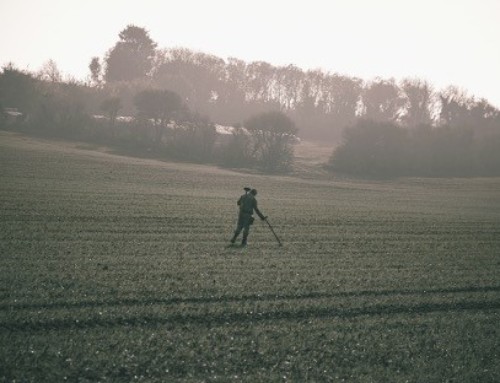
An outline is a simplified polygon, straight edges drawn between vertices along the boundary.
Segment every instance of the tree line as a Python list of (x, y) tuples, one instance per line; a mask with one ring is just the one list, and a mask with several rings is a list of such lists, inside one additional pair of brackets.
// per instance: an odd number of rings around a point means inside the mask
[(421, 125), (411, 130), (405, 129), (391, 122), (378, 122), (367, 120), (361, 120), (344, 132), (344, 140), (340, 146), (335, 149), (327, 166), (334, 171), (362, 176), (383, 177), (406, 176), (437, 176), (442, 177), (457, 176), (500, 176), (500, 125), (497, 118), (496, 122), (473, 127), (465, 126), (453, 126), (447, 125), (435, 127), (428, 125)]
[(192, 111), (185, 101), (176, 93), (167, 89), (127, 87), (134, 111), (132, 116), (120, 116), (123, 105), (122, 94), (113, 93), (114, 88), (100, 88), (72, 82), (64, 82), (57, 78), (48, 79), (45, 73), (34, 74), (21, 71), (10, 65), (5, 67), (0, 75), (0, 129), (13, 129), (39, 135), (82, 140), (107, 145), (120, 151), (135, 155), (148, 156), (202, 163), (212, 163), (228, 167), (253, 168), (270, 173), (282, 173), (290, 170), (293, 162), (293, 143), (296, 138), (297, 130), (292, 120), (279, 111), (261, 112), (247, 119), (243, 125), (235, 125), (232, 130), (223, 135), (217, 132), (216, 125), (207, 117)]
[[(200, 161), (221, 161), (240, 166), (254, 166), (271, 171), (290, 169), (293, 161), (293, 135), (298, 132), (301, 138), (335, 142), (342, 140), (328, 164), (331, 169), (358, 174), (474, 174), (478, 173), (497, 174), (496, 156), (490, 148), (498, 143), (499, 127), (499, 111), (484, 100), (468, 96), (465, 91), (452, 87), (438, 92), (427, 82), (417, 79), (396, 80), (379, 78), (369, 81), (319, 70), (304, 71), (293, 65), (277, 67), (262, 61), (248, 63), (235, 58), (224, 59), (211, 55), (182, 48), (160, 49), (144, 28), (128, 25), (119, 35), (119, 39), (103, 58), (92, 57), (89, 66), (89, 81), (84, 84), (61, 81), (56, 65), (49, 65), (36, 77), (38, 90), (45, 88), (35, 101), (33, 92), (30, 103), (39, 105), (35, 119), (45, 129), (57, 129), (57, 125), (75, 123), (86, 118), (85, 114), (105, 114), (107, 127), (96, 126), (94, 135), (108, 135), (114, 140), (128, 140), (137, 147), (145, 146), (152, 150), (167, 150), (170, 155), (196, 157)], [(222, 146), (217, 144), (212, 121), (234, 127), (229, 142)], [(0, 101), (7, 106), (19, 105), (20, 109), (27, 108), (28, 99), (12, 101), (16, 96), (6, 91), (5, 85), (1, 84)], [(388, 158), (374, 154), (375, 148), (389, 148), (392, 142), (396, 147), (391, 152), (399, 170), (382, 164)], [(14, 68), (3, 68), (2, 81), (11, 81), (14, 76), (23, 84), (30, 81), (21, 72), (14, 74)], [(135, 116), (133, 125), (119, 120), (118, 115)], [(262, 126), (272, 126), (273, 135), (263, 134)], [(278, 160), (272, 160), (271, 149), (278, 152)], [(248, 128), (256, 121), (260, 123), (260, 128)], [(283, 125), (288, 127), (287, 133), (280, 137)], [(57, 116), (50, 109), (60, 106)], [(466, 166), (463, 162), (464, 157), (472, 160)], [(467, 156), (456, 154), (467, 150)], [(176, 124), (185, 129), (173, 129)]]

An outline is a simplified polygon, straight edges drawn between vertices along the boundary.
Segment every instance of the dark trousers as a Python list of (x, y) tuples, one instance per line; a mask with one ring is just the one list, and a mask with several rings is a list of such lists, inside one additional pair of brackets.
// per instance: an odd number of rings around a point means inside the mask
[(246, 244), (249, 233), (250, 227), (253, 222), (253, 218), (252, 215), (244, 214), (240, 214), (238, 218), (237, 226), (233, 237), (232, 242), (234, 242), (242, 231), (243, 231), (243, 235), (242, 242)]

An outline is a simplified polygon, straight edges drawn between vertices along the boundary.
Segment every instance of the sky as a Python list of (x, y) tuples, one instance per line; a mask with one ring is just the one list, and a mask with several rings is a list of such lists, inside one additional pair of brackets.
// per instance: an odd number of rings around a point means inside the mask
[(90, 74), (88, 67), (92, 56), (103, 58), (119, 39), (118, 34), (130, 24), (145, 28), (160, 48), (181, 47), (214, 55), (224, 59), (234, 57), (248, 62), (263, 61), (279, 66), (292, 64), (304, 70), (317, 69), (370, 81), (377, 77), (394, 79), (415, 78), (428, 81), (437, 90), (453, 85), (478, 98), (484, 98), (500, 109), (500, 0), (210, 0), (0, 0), (0, 66), (11, 62), (19, 69), (37, 71), (49, 60), (53, 60), (65, 76), (83, 80)]

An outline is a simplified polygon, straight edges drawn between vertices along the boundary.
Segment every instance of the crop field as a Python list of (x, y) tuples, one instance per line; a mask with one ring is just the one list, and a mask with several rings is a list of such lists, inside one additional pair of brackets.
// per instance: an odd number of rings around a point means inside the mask
[[(492, 382), (500, 382), (500, 178), (360, 180), (329, 176), (316, 169), (314, 177), (262, 175), (221, 169), (216, 167), (124, 157), (82, 144), (47, 141), (0, 131), (0, 382)], [(246, 185), (258, 189), (259, 206), (284, 244), (280, 248), (266, 224), (256, 218), (246, 248), (227, 247), (237, 219), (236, 201)]]

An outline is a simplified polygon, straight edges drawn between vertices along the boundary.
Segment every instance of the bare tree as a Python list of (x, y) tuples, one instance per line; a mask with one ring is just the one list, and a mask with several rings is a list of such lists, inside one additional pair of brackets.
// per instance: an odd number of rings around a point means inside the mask
[(62, 75), (55, 61), (51, 59), (44, 63), (41, 69), (38, 74), (40, 79), (44, 81), (57, 82), (61, 82), (62, 80)]
[(406, 102), (404, 106), (404, 113), (401, 118), (403, 125), (411, 128), (423, 125), (430, 125), (432, 121), (431, 111), (433, 91), (431, 86), (425, 81), (418, 79), (406, 79), (401, 82), (401, 87), (403, 91)]
[(398, 121), (400, 110), (404, 104), (404, 100), (400, 95), (399, 89), (392, 78), (389, 80), (377, 79), (368, 84), (368, 85), (364, 90), (362, 99), (365, 110), (364, 118), (382, 122), (384, 121), (393, 122)]
[(271, 172), (289, 171), (293, 161), (293, 143), (297, 129), (292, 121), (285, 114), (275, 111), (264, 113), (252, 117), (245, 122), (245, 127), (249, 132), (252, 139), (252, 155), (263, 170)]

